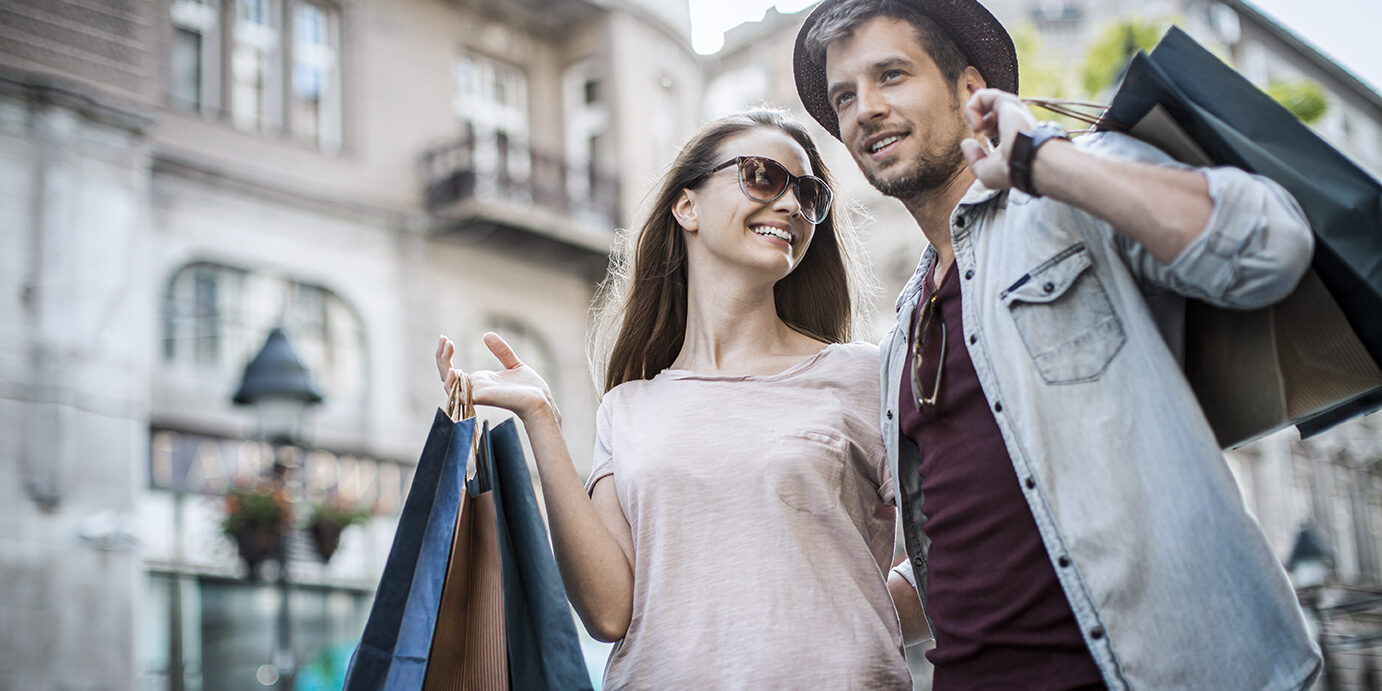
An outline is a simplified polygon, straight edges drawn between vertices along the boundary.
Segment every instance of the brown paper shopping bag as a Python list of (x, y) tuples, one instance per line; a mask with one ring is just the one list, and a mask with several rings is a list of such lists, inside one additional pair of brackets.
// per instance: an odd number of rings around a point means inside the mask
[[(477, 429), (468, 455), (467, 468), (474, 468), (462, 496), (423, 689), (427, 691), (477, 691), (509, 688), (509, 680), (502, 575), (492, 483), (493, 469), (476, 454), (476, 444), (482, 435)], [(450, 390), (447, 413), (453, 420), (474, 418), (475, 411), (467, 376), (457, 377)]]

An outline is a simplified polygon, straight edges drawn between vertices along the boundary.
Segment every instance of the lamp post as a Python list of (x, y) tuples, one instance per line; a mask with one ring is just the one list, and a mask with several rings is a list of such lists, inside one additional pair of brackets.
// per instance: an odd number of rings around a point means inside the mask
[[(279, 447), (296, 445), (300, 438), (308, 409), (322, 402), (323, 397), (314, 382), (310, 370), (301, 362), (281, 328), (275, 327), (270, 331), (262, 348), (246, 366), (237, 391), (232, 400), (237, 405), (250, 405), (254, 409), (256, 421), (256, 436), (274, 448), (273, 483), (287, 488), (288, 476), (295, 463), (284, 458)], [(291, 689), (296, 667), (292, 648), (287, 543), (286, 535), (280, 540), (277, 554), (280, 596), (277, 628), (278, 637), (272, 665), (261, 666), (257, 676), (261, 684), (268, 686), (276, 683), (280, 689)]]
[(1322, 655), (1321, 685), (1327, 691), (1334, 691), (1335, 685), (1331, 673), (1324, 637), (1324, 622), (1320, 610), (1321, 590), (1328, 580), (1333, 567), (1333, 560), (1327, 540), (1312, 521), (1306, 521), (1298, 532), (1286, 565), (1289, 576), (1300, 594), (1314, 622), (1316, 630), (1316, 639)]

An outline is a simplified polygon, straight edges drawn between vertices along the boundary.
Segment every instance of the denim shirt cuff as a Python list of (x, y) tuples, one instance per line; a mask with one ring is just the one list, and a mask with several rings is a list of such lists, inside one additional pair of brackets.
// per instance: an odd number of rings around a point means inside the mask
[(911, 585), (914, 590), (919, 590), (917, 585), (915, 572), (912, 567), (910, 559), (901, 562), (892, 568), (891, 571), (896, 573), (901, 576)]
[(1182, 251), (1167, 269), (1183, 293), (1220, 305), (1244, 308), (1260, 307), (1285, 297), (1294, 287), (1308, 265), (1313, 246), (1313, 238), (1295, 200), (1275, 183), (1234, 168), (1201, 169), (1206, 178), (1213, 207), (1204, 232)]

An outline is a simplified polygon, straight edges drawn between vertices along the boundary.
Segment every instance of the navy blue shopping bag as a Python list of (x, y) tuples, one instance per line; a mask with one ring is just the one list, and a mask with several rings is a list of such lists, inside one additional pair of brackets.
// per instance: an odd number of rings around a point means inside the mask
[(391, 548), (362, 637), (348, 669), (343, 691), (416, 691), (422, 688), (446, 575), (475, 424), (474, 418), (453, 422), (447, 414), (438, 410), (418, 463)]

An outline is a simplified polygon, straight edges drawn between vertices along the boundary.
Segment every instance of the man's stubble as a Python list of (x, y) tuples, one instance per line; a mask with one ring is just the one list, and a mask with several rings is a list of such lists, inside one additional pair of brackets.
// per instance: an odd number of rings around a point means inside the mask
[(905, 203), (922, 198), (938, 190), (946, 189), (961, 173), (967, 165), (959, 143), (969, 135), (969, 129), (961, 114), (958, 93), (952, 93), (950, 101), (950, 111), (953, 115), (952, 125), (943, 132), (932, 132), (937, 135), (944, 136), (947, 141), (937, 149), (931, 150), (925, 147), (915, 156), (904, 171), (889, 177), (882, 176), (877, 171), (860, 166), (868, 182), (882, 194), (899, 199)]

